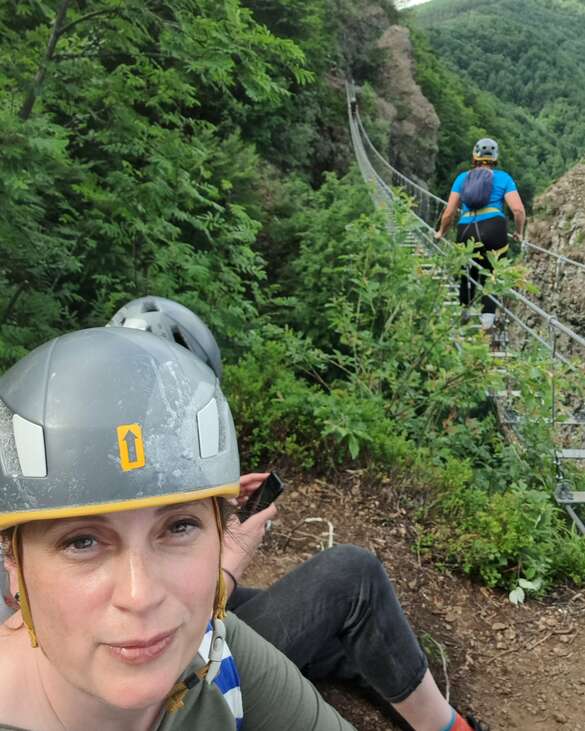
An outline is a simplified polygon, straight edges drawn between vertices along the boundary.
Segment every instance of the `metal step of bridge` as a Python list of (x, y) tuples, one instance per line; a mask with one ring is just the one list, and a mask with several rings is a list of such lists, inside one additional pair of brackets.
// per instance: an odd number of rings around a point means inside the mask
[(570, 448), (566, 449), (562, 449), (555, 451), (559, 459), (568, 460), (585, 460), (585, 449), (579, 449)]
[(585, 503), (585, 492), (581, 492), (570, 490), (557, 490), (555, 496), (555, 500), (562, 505), (571, 505), (571, 503)]
[(495, 359), (505, 359), (516, 358), (518, 354), (514, 352), (510, 351), (491, 351), (489, 355)]
[(522, 395), (520, 390), (504, 390), (502, 391), (496, 392), (495, 396), (500, 399), (511, 398), (518, 398)]
[(410, 233), (405, 236), (403, 245), (411, 248), (415, 248), (419, 246), (419, 241), (418, 237), (414, 234)]
[(571, 416), (564, 418), (561, 416), (556, 418), (555, 422), (558, 427), (569, 426), (585, 426), (585, 418), (582, 413), (576, 413)]
[[(585, 422), (580, 415), (564, 418), (558, 416), (553, 425), (559, 428), (566, 426), (584, 426)], [(530, 421), (524, 416), (519, 414), (512, 409), (504, 407), (504, 417), (503, 422), (509, 424), (518, 424)], [(550, 425), (553, 423), (550, 417), (542, 420), (545, 424)], [(567, 459), (571, 459), (571, 457), (567, 457)]]

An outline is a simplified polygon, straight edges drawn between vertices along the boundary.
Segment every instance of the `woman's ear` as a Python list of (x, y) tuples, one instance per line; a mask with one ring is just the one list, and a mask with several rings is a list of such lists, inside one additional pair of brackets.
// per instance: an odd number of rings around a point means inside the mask
[(9, 556), (5, 555), (3, 560), (4, 562), (4, 567), (8, 575), (9, 579), (9, 590), (12, 597), (15, 597), (19, 589), (18, 584), (18, 577), (16, 565), (14, 559)]

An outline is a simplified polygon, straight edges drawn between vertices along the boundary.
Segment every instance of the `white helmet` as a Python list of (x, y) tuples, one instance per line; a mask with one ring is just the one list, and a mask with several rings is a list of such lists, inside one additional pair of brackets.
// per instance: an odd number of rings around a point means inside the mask
[(475, 143), (473, 150), (473, 160), (479, 162), (495, 162), (498, 160), (499, 152), (498, 143), (494, 140), (490, 138), (482, 138)]

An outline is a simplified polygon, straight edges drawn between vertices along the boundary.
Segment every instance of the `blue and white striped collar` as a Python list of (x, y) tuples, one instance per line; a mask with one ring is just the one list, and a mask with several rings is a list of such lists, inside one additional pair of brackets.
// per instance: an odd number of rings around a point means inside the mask
[[(243, 727), (243, 709), (240, 680), (235, 661), (226, 642), (224, 640), (219, 669), (210, 683), (216, 686), (222, 694), (235, 719), (237, 731)], [(202, 641), (198, 654), (205, 665), (210, 661), (210, 652), (213, 635), (213, 625), (210, 621)]]

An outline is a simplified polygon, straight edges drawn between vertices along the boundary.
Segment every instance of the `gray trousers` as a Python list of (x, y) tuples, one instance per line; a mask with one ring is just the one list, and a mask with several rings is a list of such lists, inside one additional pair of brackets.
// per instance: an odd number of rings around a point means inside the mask
[(228, 608), (290, 658), (309, 679), (318, 680), (326, 678), (351, 680), (373, 689), (388, 702), (397, 703), (407, 698), (420, 683), (428, 667), (426, 658), (399, 603), (392, 584), (379, 560), (370, 552), (352, 545), (341, 545), (319, 553), (265, 590), (240, 587), (230, 597)]

